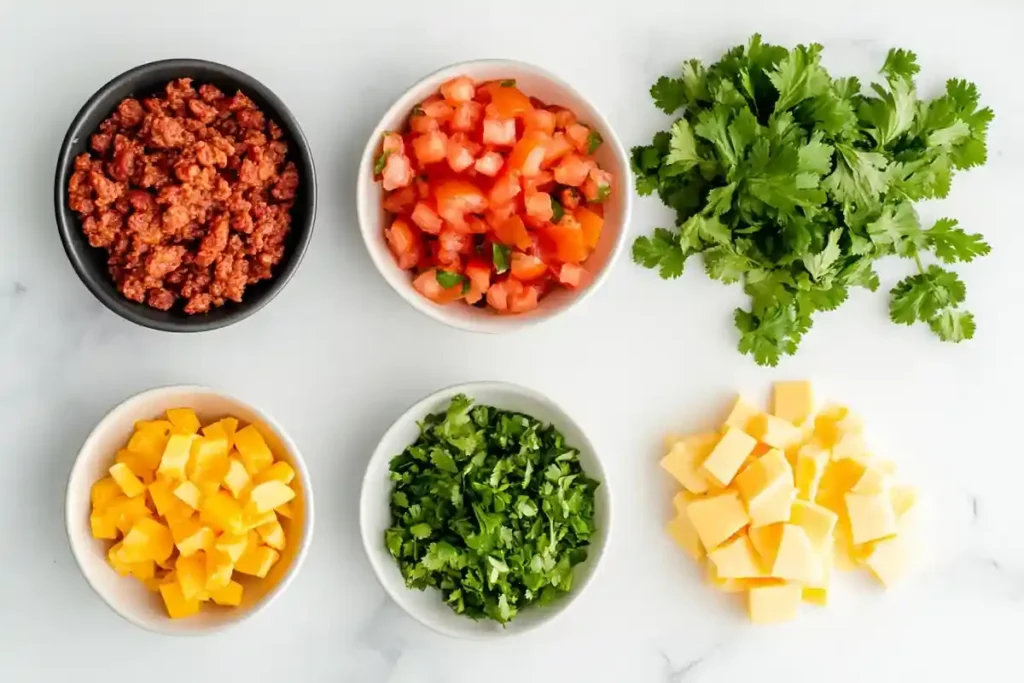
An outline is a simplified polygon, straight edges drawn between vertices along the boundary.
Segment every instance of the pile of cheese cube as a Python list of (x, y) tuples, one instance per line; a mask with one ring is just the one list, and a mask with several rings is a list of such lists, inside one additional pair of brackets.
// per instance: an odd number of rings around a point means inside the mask
[(139, 421), (126, 447), (118, 451), (108, 475), (92, 486), (90, 526), (95, 538), (116, 541), (108, 551), (108, 561), (121, 576), (133, 576), (161, 595), (171, 619), (196, 615), (202, 602), (211, 601), (219, 605), (238, 606), (242, 601), (243, 585), (233, 579), (235, 572), (264, 579), (286, 546), (286, 534), (280, 518), (292, 518), (294, 469), (287, 463), (275, 459), (262, 434), (252, 424), (239, 429), (239, 420), (230, 416), (202, 427), (194, 411), (186, 408), (167, 409), (165, 419)]
[(747, 592), (750, 619), (758, 624), (794, 619), (802, 601), (826, 605), (833, 568), (866, 567), (888, 587), (906, 572), (911, 546), (906, 532), (917, 498), (913, 489), (893, 483), (893, 463), (873, 458), (865, 445), (860, 420), (845, 407), (831, 406), (812, 417), (813, 401), (809, 382), (781, 382), (774, 385), (772, 413), (764, 413), (739, 397), (720, 431), (666, 439), (667, 454), (660, 463), (684, 488), (674, 499), (676, 516), (668, 525), (669, 534), (699, 563), (707, 559), (710, 582), (725, 592)]

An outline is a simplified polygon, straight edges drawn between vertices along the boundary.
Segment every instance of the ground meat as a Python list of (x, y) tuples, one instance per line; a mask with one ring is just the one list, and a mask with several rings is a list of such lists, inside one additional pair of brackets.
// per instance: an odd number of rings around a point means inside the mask
[(240, 91), (229, 97), (213, 85), (203, 84), (196, 89), (188, 78), (169, 82), (163, 96), (124, 99), (90, 139), (90, 152), (77, 156), (68, 187), (70, 208), (81, 216), (83, 232), (92, 246), (108, 250), (108, 270), (124, 297), (164, 311), (179, 305), (186, 314), (202, 314), (229, 301), (241, 302), (246, 286), (271, 277), (273, 268), (283, 259), (285, 239), (290, 229), (290, 214), (301, 179), (294, 163), (286, 160), (288, 150), (281, 128)]

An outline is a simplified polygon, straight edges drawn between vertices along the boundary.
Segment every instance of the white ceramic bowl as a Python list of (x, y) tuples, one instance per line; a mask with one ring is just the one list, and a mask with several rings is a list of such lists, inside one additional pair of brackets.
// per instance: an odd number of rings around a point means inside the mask
[[(550, 622), (578, 599), (592, 580), (610, 538), (611, 498), (606, 475), (593, 445), (577, 423), (556, 404), (537, 392), (513, 384), (497, 382), (478, 382), (454, 386), (434, 393), (415, 404), (396, 420), (384, 435), (370, 460), (362, 486), (360, 505), (360, 527), (366, 553), (381, 584), (394, 601), (420, 623), (444, 635), (462, 638), (491, 638), (521, 634)], [(389, 473), (389, 462), (419, 437), (418, 421), (428, 414), (445, 410), (451, 398), (459, 393), (474, 398), (476, 403), (524, 413), (556, 427), (564, 434), (567, 444), (578, 449), (580, 462), (587, 475), (601, 482), (595, 493), (595, 531), (586, 561), (575, 567), (572, 591), (550, 605), (527, 607), (504, 627), (490, 620), (474, 620), (456, 613), (442, 601), (440, 592), (435, 589), (421, 591), (407, 587), (396, 562), (384, 545), (385, 530), (391, 525), (389, 504), (392, 488)]]
[[(452, 327), (474, 332), (495, 333), (510, 331), (554, 317), (591, 296), (606, 279), (612, 265), (625, 246), (632, 203), (631, 175), (628, 155), (609, 123), (590, 101), (558, 77), (536, 66), (519, 61), (490, 59), (464, 62), (446, 67), (427, 76), (408, 89), (385, 114), (368, 141), (361, 160), (357, 185), (358, 216), (363, 239), (374, 264), (391, 287), (417, 310)], [(526, 95), (538, 98), (548, 104), (568, 107), (576, 113), (579, 119), (599, 132), (604, 141), (594, 156), (600, 165), (614, 175), (613, 193), (605, 205), (605, 221), (599, 244), (584, 266), (590, 275), (589, 283), (577, 290), (560, 288), (544, 297), (536, 310), (523, 315), (497, 315), (486, 309), (480, 309), (462, 304), (438, 305), (428, 300), (413, 289), (411, 273), (399, 269), (389, 250), (384, 235), (387, 217), (382, 208), (382, 189), (372, 175), (383, 132), (402, 129), (413, 107), (437, 91), (442, 83), (458, 75), (465, 75), (477, 81), (512, 78)]]
[[(129, 398), (107, 414), (88, 436), (73, 466), (66, 491), (65, 522), (72, 552), (88, 583), (115, 612), (137, 626), (154, 632), (173, 635), (199, 635), (221, 630), (242, 622), (268, 606), (282, 594), (297, 574), (306, 556), (313, 532), (314, 513), (313, 494), (307, 469), (297, 448), (277, 423), (261, 411), (231, 396), (201, 386), (172, 386), (149, 390)], [(297, 495), (292, 504), (295, 515), (292, 520), (282, 520), (288, 544), (280, 559), (265, 579), (234, 576), (245, 588), (242, 605), (233, 609), (205, 605), (198, 615), (184, 619), (173, 620), (168, 617), (159, 595), (151, 592), (133, 577), (121, 577), (108, 565), (106, 557), (111, 542), (92, 538), (89, 520), (91, 506), (90, 493), (93, 483), (106, 475), (117, 450), (126, 444), (136, 420), (158, 418), (167, 408), (192, 407), (204, 424), (229, 415), (254, 425), (264, 436), (275, 457), (290, 463), (296, 472)]]

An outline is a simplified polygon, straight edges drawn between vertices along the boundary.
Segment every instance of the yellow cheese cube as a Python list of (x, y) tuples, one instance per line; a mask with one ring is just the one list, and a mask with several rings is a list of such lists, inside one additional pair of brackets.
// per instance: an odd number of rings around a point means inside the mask
[(230, 581), (225, 587), (215, 591), (211, 591), (211, 598), (216, 604), (224, 606), (237, 606), (241, 604), (243, 593), (243, 586), (239, 583), (234, 581)]
[(804, 423), (811, 414), (813, 407), (813, 396), (810, 381), (781, 381), (775, 383), (773, 387), (773, 401), (772, 414), (788, 422), (798, 426)]
[(212, 594), (224, 588), (230, 583), (234, 567), (234, 563), (226, 553), (216, 550), (212, 550), (206, 553), (206, 581), (205, 590)]
[(849, 518), (853, 544), (857, 545), (887, 537), (897, 533), (896, 516), (888, 493), (867, 494), (847, 493), (845, 497), (847, 512)]
[(249, 501), (254, 505), (258, 513), (270, 512), (279, 506), (292, 500), (295, 496), (295, 492), (287, 485), (279, 481), (272, 480), (254, 486), (249, 493)]
[(784, 451), (799, 444), (803, 439), (803, 434), (802, 430), (782, 418), (762, 413), (752, 418), (748, 425), (749, 434), (758, 440), (770, 446)]
[(200, 602), (194, 598), (186, 599), (180, 586), (177, 582), (168, 582), (160, 585), (159, 590), (170, 618), (175, 619), (184, 618), (198, 614), (200, 607)]
[(866, 466), (863, 473), (856, 483), (850, 490), (854, 493), (863, 493), (867, 494), (880, 493), (887, 489), (889, 484), (888, 479), (888, 474), (879, 466), (871, 464)]
[(793, 484), (793, 476), (788, 462), (782, 452), (777, 449), (771, 449), (745, 468), (735, 478), (735, 487), (748, 507), (774, 488), (781, 487), (791, 488)]
[(147, 560), (164, 560), (170, 555), (173, 549), (173, 541), (170, 530), (163, 524), (151, 518), (144, 517), (137, 520), (126, 535), (122, 542), (121, 557), (124, 562), (141, 562)]
[(206, 565), (204, 553), (200, 552), (187, 557), (180, 555), (175, 564), (175, 574), (176, 580), (181, 589), (181, 593), (186, 600), (198, 599), (201, 593), (205, 591), (206, 579)]
[(741, 592), (747, 589), (747, 580), (742, 579), (724, 578), (717, 576), (715, 565), (709, 562), (707, 565), (706, 574), (708, 580), (717, 590), (727, 593), (736, 593)]
[(802, 589), (799, 583), (788, 583), (768, 584), (753, 586), (749, 589), (748, 600), (749, 615), (752, 622), (758, 624), (766, 624), (782, 622), (794, 619), (797, 615), (802, 596)]
[(280, 554), (274, 549), (267, 546), (259, 545), (250, 545), (239, 559), (235, 566), (235, 570), (241, 573), (256, 576), (260, 578), (265, 578), (267, 574), (272, 567), (280, 558)]
[(916, 490), (911, 487), (900, 485), (890, 487), (890, 499), (898, 524), (902, 527), (905, 521), (916, 507), (918, 498)]
[(771, 577), (781, 579), (799, 581), (804, 583), (818, 579), (821, 569), (820, 558), (815, 552), (807, 535), (801, 527), (791, 524), (783, 524), (781, 539), (770, 572)]
[(154, 460), (158, 460), (164, 449), (167, 439), (166, 434), (160, 431), (150, 429), (136, 430), (130, 438), (126, 446), (126, 450), (145, 456)]
[(815, 502), (839, 514), (845, 513), (845, 494), (849, 492), (863, 474), (866, 465), (857, 460), (851, 459), (832, 460), (827, 464), (820, 481)]
[(247, 547), (248, 541), (248, 535), (244, 533), (238, 534), (234, 534), (225, 532), (218, 537), (214, 544), (214, 548), (218, 551), (222, 552), (230, 559), (232, 563), (236, 563), (244, 553)]
[(206, 498), (201, 502), (200, 517), (203, 523), (219, 532), (228, 531), (234, 533), (241, 533), (245, 531), (243, 521), (241, 505), (228, 492), (221, 491), (216, 494)]
[(173, 491), (174, 496), (194, 510), (199, 510), (202, 494), (197, 485), (191, 481), (186, 480), (177, 485)]
[(817, 440), (813, 439), (803, 445), (797, 450), (794, 477), (798, 498), (807, 501), (815, 501), (821, 478), (830, 459), (830, 453)]
[(772, 524), (790, 521), (791, 507), (796, 495), (796, 489), (790, 485), (783, 484), (769, 489), (762, 495), (748, 505), (748, 512), (751, 522), (751, 528), (757, 528)]
[(130, 498), (134, 498), (142, 494), (146, 491), (146, 487), (132, 471), (123, 463), (116, 463), (109, 468), (110, 477), (117, 483), (124, 495)]
[(708, 553), (708, 559), (715, 565), (717, 577), (725, 579), (732, 578), (742, 579), (763, 577), (764, 573), (756, 553), (747, 535), (741, 534)]
[(93, 511), (90, 515), (90, 527), (92, 535), (95, 539), (115, 540), (119, 537), (120, 533), (117, 527), (114, 516), (104, 511)]
[(825, 408), (815, 417), (814, 426), (815, 437), (827, 448), (832, 448), (844, 435), (861, 434), (863, 426), (861, 420), (845, 406), (832, 405)]
[(874, 575), (889, 589), (907, 574), (910, 566), (910, 542), (904, 536), (897, 536), (875, 542), (870, 554), (864, 561)]
[(727, 427), (721, 438), (701, 465), (700, 473), (713, 483), (721, 487), (727, 486), (733, 479), (741, 466), (757, 444), (757, 440), (743, 431), (733, 427)]
[(802, 587), (802, 597), (803, 601), (820, 606), (827, 606), (828, 600), (828, 588), (818, 588)]
[(686, 513), (695, 528), (704, 547), (709, 550), (713, 549), (751, 522), (737, 492), (728, 491), (721, 494), (692, 501), (686, 508)]
[(255, 483), (260, 483), (273, 480), (277, 480), (287, 485), (291, 483), (295, 476), (295, 472), (289, 463), (282, 461), (277, 461), (268, 468), (264, 470), (254, 477)]
[(209, 527), (200, 525), (189, 533), (185, 533), (180, 539), (175, 542), (181, 557), (189, 557), (201, 551), (207, 551), (213, 548), (216, 538), (215, 534)]
[(684, 488), (693, 493), (705, 493), (708, 489), (708, 482), (698, 470), (720, 438), (717, 433), (709, 433), (689, 436), (677, 441), (668, 453), (661, 461), (661, 466), (673, 476)]
[(838, 440), (833, 444), (831, 450), (833, 459), (837, 460), (845, 458), (865, 458), (871, 454), (862, 435), (860, 432), (842, 434)]
[[(682, 512), (667, 524), (667, 530), (669, 534), (677, 544), (681, 547), (694, 559), (698, 561), (702, 560), (705, 555), (705, 550), (692, 523), (686, 514)], [(268, 540), (267, 545), (273, 545)], [(281, 532), (283, 538), (283, 528)]]
[(167, 420), (171, 423), (173, 432), (183, 435), (192, 435), (198, 433), (200, 426), (200, 422), (195, 412), (189, 408), (173, 408), (166, 411)]
[(229, 460), (228, 468), (223, 479), (223, 483), (237, 500), (241, 498), (251, 483), (251, 479), (247, 470), (237, 457), (232, 456)]
[(148, 483), (153, 480), (160, 458), (159, 452), (154, 455), (137, 453), (126, 449), (120, 449), (115, 456), (115, 462), (125, 464), (143, 483)]
[(673, 507), (676, 513), (684, 515), (688, 504), (699, 497), (697, 494), (693, 494), (685, 490), (680, 490), (673, 498)]
[(293, 519), (294, 513), (291, 503), (286, 503), (282, 505), (275, 508), (275, 512), (281, 517), (288, 519)]
[(273, 509), (263, 512), (258, 512), (254, 503), (250, 501), (243, 506), (243, 528), (247, 531), (251, 530), (268, 523), (277, 521), (277, 517)]
[(253, 425), (249, 425), (235, 433), (234, 444), (240, 455), (240, 459), (250, 475), (254, 476), (270, 466), (273, 462), (273, 456), (262, 435)]
[(145, 497), (141, 496), (130, 498), (120, 496), (112, 502), (106, 512), (110, 515), (118, 529), (123, 533), (127, 533), (138, 519), (150, 517), (150, 511), (146, 504)]
[(91, 504), (94, 510), (100, 512), (105, 511), (114, 500), (121, 494), (121, 488), (112, 477), (107, 476), (102, 478), (93, 484), (90, 494)]
[(178, 481), (185, 480), (191, 451), (192, 437), (188, 435), (178, 434), (172, 434), (168, 439), (167, 444), (163, 452), (157, 474)]
[(781, 539), (783, 523), (777, 523), (750, 529), (748, 534), (751, 544), (758, 556), (763, 567), (770, 568), (774, 563)]
[(832, 539), (835, 526), (838, 520), (838, 514), (819, 505), (800, 500), (795, 500), (791, 508), (790, 523), (802, 528), (814, 547), (820, 551)]
[(731, 427), (749, 433), (748, 427), (752, 419), (761, 414), (761, 411), (749, 403), (741, 396), (737, 396), (732, 408), (724, 423), (724, 427)]

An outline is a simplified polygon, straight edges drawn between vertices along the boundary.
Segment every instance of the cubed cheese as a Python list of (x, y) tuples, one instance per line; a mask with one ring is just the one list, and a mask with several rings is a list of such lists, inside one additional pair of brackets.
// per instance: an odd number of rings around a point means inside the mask
[(167, 439), (167, 444), (163, 452), (157, 474), (172, 480), (184, 481), (187, 477), (186, 472), (190, 457), (192, 437), (188, 435), (178, 434), (173, 434)]
[(820, 606), (827, 606), (829, 588), (818, 588), (802, 587), (802, 597), (803, 601)]
[(679, 514), (685, 515), (686, 508), (690, 502), (700, 497), (685, 490), (680, 490), (673, 498), (673, 507), (676, 513)]
[(241, 504), (225, 491), (221, 491), (216, 494), (206, 498), (201, 502), (200, 517), (203, 523), (219, 532), (228, 531), (234, 533), (241, 533), (245, 531), (243, 523)]
[(890, 497), (887, 492), (873, 494), (847, 493), (845, 497), (847, 512), (849, 518), (852, 535), (852, 542), (856, 545), (876, 540), (890, 536), (897, 532), (897, 522)]
[(721, 578), (757, 578), (765, 575), (750, 540), (746, 534), (740, 534), (734, 538), (708, 553), (708, 558), (715, 566), (717, 576)]
[(844, 458), (858, 458), (863, 459), (869, 456), (870, 452), (861, 433), (860, 432), (842, 434), (840, 438), (832, 445), (831, 451), (833, 460), (838, 460)]
[(295, 476), (295, 471), (289, 463), (282, 461), (278, 461), (255, 476), (254, 481), (258, 483), (274, 480), (279, 481), (287, 485), (291, 483)]
[(728, 491), (721, 494), (692, 501), (686, 508), (687, 515), (693, 524), (704, 547), (709, 550), (713, 549), (751, 522), (745, 508), (737, 493), (733, 491)]
[(770, 450), (743, 469), (735, 478), (734, 484), (744, 501), (749, 506), (767, 493), (770, 494), (774, 488), (783, 487), (791, 488), (793, 484), (793, 476), (788, 462), (782, 452), (777, 449)]
[(94, 483), (91, 489), (90, 496), (92, 508), (96, 511), (105, 511), (114, 500), (120, 495), (122, 495), (121, 488), (112, 477), (106, 476)]
[(741, 396), (737, 396), (732, 408), (724, 423), (724, 427), (730, 427), (747, 432), (750, 421), (755, 417), (761, 414), (761, 411), (749, 403)]
[(109, 468), (110, 475), (120, 488), (124, 495), (131, 499), (141, 495), (146, 492), (146, 487), (143, 483), (131, 470), (128, 466), (123, 463), (116, 463)]
[(790, 509), (796, 495), (796, 489), (790, 485), (781, 485), (767, 490), (764, 494), (748, 505), (748, 512), (751, 522), (751, 527), (756, 528), (790, 520)]
[(757, 440), (748, 434), (739, 429), (729, 426), (701, 466), (700, 472), (713, 483), (721, 487), (727, 486), (733, 479), (741, 466), (757, 444)]
[(851, 489), (852, 493), (862, 493), (867, 494), (880, 493), (887, 489), (889, 485), (889, 475), (880, 467), (873, 463), (866, 465), (863, 473)]
[(770, 446), (784, 451), (799, 444), (803, 439), (803, 431), (786, 420), (769, 414), (761, 413), (750, 421), (748, 426), (750, 435)]
[(890, 498), (894, 513), (896, 517), (898, 525), (902, 528), (904, 524), (912, 515), (912, 511), (916, 508), (918, 498), (916, 490), (912, 487), (900, 485), (890, 487)]
[(248, 539), (248, 534), (244, 533), (234, 534), (226, 532), (218, 537), (213, 545), (215, 549), (222, 552), (229, 557), (232, 563), (236, 563), (244, 553), (247, 547)]
[(216, 591), (211, 591), (211, 598), (216, 604), (224, 606), (237, 606), (241, 604), (243, 593), (243, 587), (240, 583), (233, 581), (229, 581), (228, 585), (223, 588)]
[(257, 475), (273, 463), (273, 456), (261, 433), (252, 425), (248, 425), (234, 434), (234, 444), (240, 455), (240, 459), (251, 476)]
[(206, 573), (206, 581), (205, 590), (209, 591), (211, 594), (224, 588), (230, 583), (234, 568), (234, 564), (230, 557), (224, 552), (216, 550), (211, 550), (206, 552), (206, 565), (205, 569)]
[(771, 566), (770, 576), (774, 578), (797, 581), (806, 583), (817, 578), (821, 570), (819, 556), (814, 550), (808, 537), (801, 527), (791, 524), (784, 524), (774, 562)]
[(173, 492), (174, 496), (194, 510), (199, 510), (202, 494), (197, 485), (191, 481), (186, 480), (177, 485)]
[[(270, 514), (274, 515), (274, 519), (256, 527), (256, 529), (262, 540), (266, 545), (279, 551), (284, 551), (286, 544), (286, 540), (283, 528), (272, 511)], [(696, 538), (695, 531), (693, 536)]]
[(192, 616), (198, 613), (200, 608), (200, 604), (198, 600), (185, 598), (178, 582), (166, 582), (159, 585), (159, 590), (170, 618), (177, 619)]
[(783, 523), (777, 523), (756, 528), (751, 528), (748, 532), (748, 536), (755, 551), (760, 559), (762, 566), (769, 569), (774, 564), (782, 533)]
[(747, 581), (743, 579), (724, 578), (717, 575), (716, 569), (714, 563), (707, 563), (706, 575), (708, 582), (718, 590), (727, 593), (736, 593), (741, 592), (747, 589)]
[(830, 405), (819, 412), (814, 421), (814, 434), (823, 444), (827, 448), (831, 448), (845, 435), (862, 433), (863, 424), (860, 419), (845, 406), (837, 405)]
[(197, 599), (206, 589), (206, 562), (204, 553), (200, 552), (187, 557), (180, 555), (175, 564), (175, 577), (181, 589), (181, 593), (186, 600)]
[(772, 413), (776, 416), (788, 422), (798, 426), (804, 423), (811, 414), (813, 407), (813, 395), (810, 381), (781, 381), (774, 384), (773, 390)]
[(264, 545), (250, 545), (235, 565), (235, 570), (241, 573), (256, 576), (260, 578), (265, 578), (268, 572), (278, 560), (280, 555), (276, 550)]
[(815, 501), (821, 478), (830, 459), (830, 452), (826, 449), (816, 440), (812, 440), (800, 446), (797, 452), (794, 477), (798, 498), (807, 501)]
[(271, 512), (277, 507), (292, 500), (295, 496), (295, 492), (287, 485), (279, 481), (271, 480), (254, 486), (249, 493), (249, 501), (255, 505), (256, 512), (260, 513)]
[(821, 479), (815, 499), (816, 503), (841, 514), (845, 511), (845, 494), (849, 492), (863, 474), (865, 466), (862, 462), (854, 459), (831, 460), (827, 465)]
[(802, 528), (814, 547), (819, 550), (833, 539), (833, 532), (839, 517), (836, 513), (821, 506), (801, 500), (795, 500), (791, 508), (790, 523)]
[(250, 484), (251, 480), (248, 472), (240, 460), (232, 456), (229, 460), (228, 468), (223, 479), (224, 484), (235, 498), (239, 499)]
[(198, 433), (200, 426), (200, 422), (195, 412), (189, 408), (173, 408), (166, 411), (167, 420), (171, 423), (173, 432), (184, 435), (192, 435)]
[(748, 595), (748, 608), (751, 621), (757, 624), (767, 624), (787, 621), (793, 619), (797, 616), (802, 596), (802, 589), (799, 583), (792, 582), (759, 585), (750, 587)]
[[(705, 557), (705, 551), (695, 528), (687, 515), (683, 512), (678, 514), (667, 524), (667, 531), (676, 543), (681, 547), (694, 559), (700, 561)], [(266, 545), (272, 545), (268, 541)]]
[(874, 542), (871, 554), (863, 561), (873, 573), (887, 588), (893, 586), (907, 574), (910, 566), (910, 543), (905, 536), (897, 536)]

